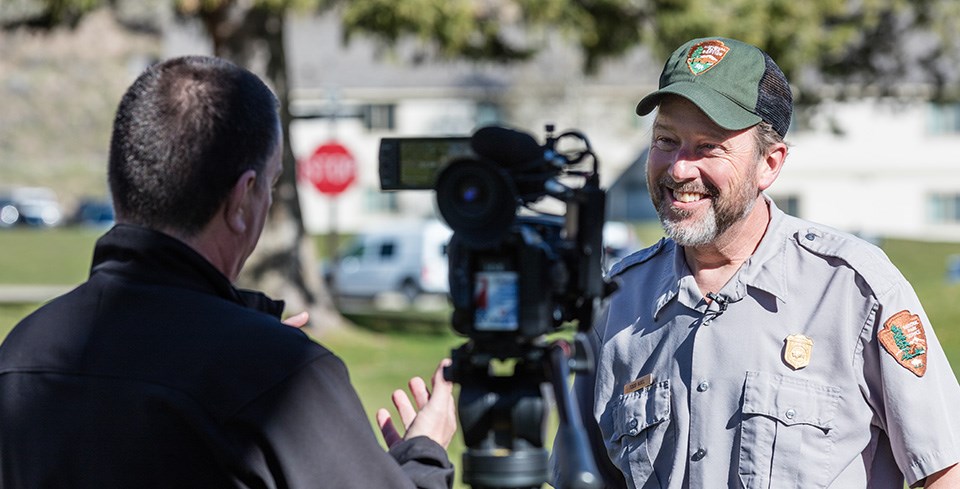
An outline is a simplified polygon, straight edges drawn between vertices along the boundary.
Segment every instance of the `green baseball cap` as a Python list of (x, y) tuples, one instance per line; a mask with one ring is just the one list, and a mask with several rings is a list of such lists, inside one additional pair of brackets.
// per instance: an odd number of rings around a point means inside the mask
[(746, 129), (764, 121), (769, 122), (781, 137), (785, 136), (792, 116), (792, 93), (783, 72), (767, 54), (755, 46), (736, 40), (718, 37), (693, 39), (677, 49), (665, 63), (659, 82), (659, 89), (643, 98), (639, 103), (636, 110), (638, 115), (647, 115), (657, 107), (664, 95), (673, 94), (686, 98), (696, 105), (719, 126), (732, 130)]

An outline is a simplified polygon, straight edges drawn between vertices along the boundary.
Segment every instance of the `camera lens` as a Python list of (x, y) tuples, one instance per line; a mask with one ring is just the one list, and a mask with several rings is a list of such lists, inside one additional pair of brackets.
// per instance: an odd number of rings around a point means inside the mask
[(461, 182), (457, 182), (458, 190), (455, 195), (457, 196), (456, 205), (462, 215), (475, 217), (482, 216), (490, 204), (489, 199), (490, 191), (484, 187), (489, 183), (477, 179), (474, 175), (463, 175)]
[(461, 194), (462, 199), (464, 202), (471, 203), (477, 201), (480, 197), (481, 191), (476, 187), (471, 185), (464, 188)]
[(514, 219), (517, 203), (516, 191), (508, 174), (502, 169), (490, 163), (480, 160), (464, 159), (451, 162), (438, 177), (436, 187), (438, 208), (445, 221), (454, 231), (462, 234), (465, 240), (475, 247), (488, 247), (497, 244), (506, 233)]

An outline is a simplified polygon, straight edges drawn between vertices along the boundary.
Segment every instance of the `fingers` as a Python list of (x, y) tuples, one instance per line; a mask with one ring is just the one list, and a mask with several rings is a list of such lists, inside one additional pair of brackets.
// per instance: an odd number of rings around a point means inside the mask
[(392, 447), (397, 443), (402, 440), (402, 438), (395, 428), (390, 414), (386, 409), (380, 408), (376, 413), (376, 419), (384, 440), (388, 448)]
[(453, 362), (449, 359), (443, 359), (438, 366), (431, 379), (431, 383), (434, 391), (434, 395), (444, 394), (445, 396), (453, 392), (453, 383), (444, 378), (444, 368), (449, 367)]
[(285, 325), (297, 328), (300, 328), (306, 325), (309, 320), (309, 314), (307, 311), (303, 311), (286, 319), (282, 321)]
[(417, 415), (417, 409), (414, 408), (405, 392), (402, 390), (398, 389), (393, 392), (392, 399), (394, 405), (399, 413), (405, 429), (408, 429), (413, 422)]
[(418, 377), (414, 377), (409, 381), (408, 386), (416, 404), (418, 409), (422, 409), (426, 405), (429, 400), (430, 395), (422, 378)]
[(389, 446), (401, 440), (418, 436), (427, 436), (446, 448), (449, 444), (457, 428), (455, 405), (452, 393), (454, 384), (444, 379), (443, 370), (452, 363), (449, 359), (445, 359), (438, 366), (431, 379), (433, 390), (432, 395), (422, 378), (414, 377), (408, 383), (413, 402), (403, 390), (395, 390), (391, 397), (404, 426), (405, 434), (401, 437), (395, 428), (388, 412), (381, 408), (377, 413), (377, 420), (385, 440)]

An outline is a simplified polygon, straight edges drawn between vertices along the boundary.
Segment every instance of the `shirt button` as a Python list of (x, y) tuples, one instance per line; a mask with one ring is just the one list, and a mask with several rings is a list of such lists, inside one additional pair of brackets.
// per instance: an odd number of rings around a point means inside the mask
[(806, 239), (810, 241), (814, 241), (816, 237), (817, 236), (813, 233), (807, 233), (805, 236)]
[(638, 427), (638, 420), (636, 419), (631, 419), (628, 424), (629, 430), (629, 432), (628, 432), (630, 436), (634, 436), (638, 434), (637, 425)]
[(707, 391), (710, 387), (710, 385), (708, 381), (704, 380), (704, 381), (700, 382), (697, 387), (698, 391), (703, 392)]
[(792, 409), (788, 409), (785, 413), (786, 418), (792, 420), (796, 415), (797, 414), (795, 410), (791, 408)]
[(706, 457), (707, 451), (705, 448), (700, 448), (693, 454), (692, 459), (694, 461), (699, 461)]

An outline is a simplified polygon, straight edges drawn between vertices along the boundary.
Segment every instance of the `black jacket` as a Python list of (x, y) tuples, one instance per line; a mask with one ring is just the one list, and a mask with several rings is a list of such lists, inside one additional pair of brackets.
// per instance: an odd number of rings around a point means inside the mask
[(425, 437), (407, 440), (386, 453), (378, 442), (341, 360), (298, 330), (278, 321), (282, 305), (260, 294), (237, 291), (209, 262), (181, 242), (156, 231), (119, 224), (97, 242), (90, 280), (24, 319), (0, 346), (0, 486), (5, 489), (57, 487), (88, 488), (371, 488), (450, 487), (454, 471), (442, 447)]

